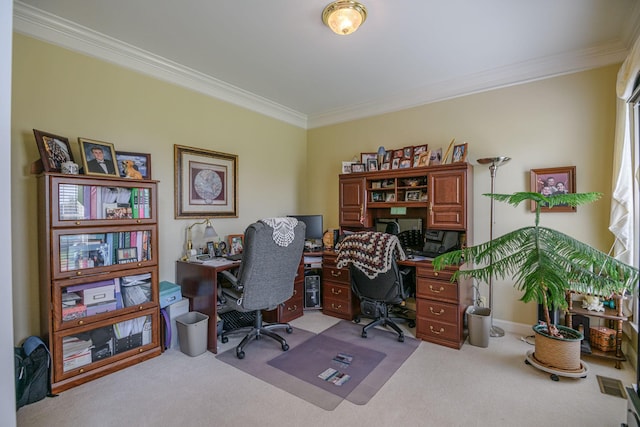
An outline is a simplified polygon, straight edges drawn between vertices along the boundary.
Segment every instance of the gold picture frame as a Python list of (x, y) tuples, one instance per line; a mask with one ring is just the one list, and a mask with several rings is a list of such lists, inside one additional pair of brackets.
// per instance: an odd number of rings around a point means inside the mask
[(80, 147), (81, 157), (85, 175), (110, 176), (114, 176), (119, 177), (115, 149), (112, 143), (105, 142), (79, 137), (78, 140)]
[(238, 156), (209, 150), (178, 145), (174, 145), (174, 170), (175, 218), (212, 217), (238, 217), (237, 201), (238, 197), (237, 183), (238, 177)]

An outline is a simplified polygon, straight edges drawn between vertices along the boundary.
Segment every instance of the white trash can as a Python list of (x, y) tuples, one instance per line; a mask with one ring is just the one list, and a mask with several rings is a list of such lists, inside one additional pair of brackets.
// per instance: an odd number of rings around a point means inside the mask
[(489, 308), (474, 306), (469, 306), (466, 310), (469, 333), (469, 344), (480, 347), (488, 347), (491, 327), (491, 311)]

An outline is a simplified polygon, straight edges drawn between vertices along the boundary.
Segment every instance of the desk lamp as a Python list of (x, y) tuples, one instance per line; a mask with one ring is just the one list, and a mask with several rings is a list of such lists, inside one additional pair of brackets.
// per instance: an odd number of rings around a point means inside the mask
[[(489, 167), (491, 178), (491, 194), (494, 194), (494, 183), (496, 174), (498, 167), (510, 160), (510, 157), (498, 156), (500, 157), (493, 157), (478, 159), (478, 163), (484, 165), (490, 165)], [(493, 325), (493, 275), (490, 275), (488, 284), (489, 294), (489, 307), (491, 315), (491, 320), (490, 337), (502, 337), (505, 333), (503, 329)], [(491, 197), (490, 214), (490, 242), (493, 241), (494, 208), (494, 199)], [(493, 262), (493, 257), (490, 255), (490, 266)]]
[(190, 258), (189, 257), (193, 248), (192, 237), (192, 233), (191, 231), (193, 227), (197, 225), (206, 224), (203, 237), (206, 239), (211, 238), (218, 236), (217, 232), (216, 232), (211, 223), (210, 219), (208, 218), (200, 222), (195, 223), (188, 227), (186, 231), (187, 236), (186, 241), (186, 258)]

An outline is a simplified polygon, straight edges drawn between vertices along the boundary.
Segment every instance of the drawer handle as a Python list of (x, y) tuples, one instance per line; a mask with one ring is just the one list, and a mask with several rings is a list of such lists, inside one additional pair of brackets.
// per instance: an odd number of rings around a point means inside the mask
[(432, 333), (439, 335), (443, 333), (444, 333), (445, 329), (444, 328), (440, 328), (440, 330), (438, 331), (433, 328), (433, 326), (430, 326), (430, 329)]
[(439, 276), (439, 273), (438, 272), (434, 272), (434, 276), (437, 276), (435, 277)]
[(439, 290), (434, 289), (433, 286), (434, 285), (430, 285), (429, 287), (432, 292), (437, 293), (441, 293), (445, 288), (441, 286), (440, 286)]
[(337, 271), (337, 273), (335, 270), (331, 270), (331, 275), (334, 277), (340, 277), (342, 273), (341, 271)]
[(444, 309), (440, 309), (440, 311), (439, 312), (435, 312), (433, 308), (434, 307), (430, 307), (430, 312), (434, 315), (439, 316), (443, 314), (444, 313)]
[(139, 310), (143, 310), (144, 307), (143, 306), (139, 306)]
[(77, 273), (76, 271), (76, 276), (81, 276), (82, 274), (81, 270), (80, 272), (79, 270)]
[(293, 305), (293, 307), (287, 307), (287, 310), (291, 312), (293, 311), (297, 311), (297, 305)]
[(81, 319), (79, 322), (78, 320), (78, 325), (83, 325), (84, 323), (83, 319), (82, 321)]
[(338, 310), (339, 310), (343, 307), (342, 306), (341, 304), (336, 306), (333, 302), (331, 305), (333, 309)]
[(335, 288), (331, 288), (331, 293), (334, 295), (340, 295), (342, 291), (342, 289), (338, 289), (336, 290)]

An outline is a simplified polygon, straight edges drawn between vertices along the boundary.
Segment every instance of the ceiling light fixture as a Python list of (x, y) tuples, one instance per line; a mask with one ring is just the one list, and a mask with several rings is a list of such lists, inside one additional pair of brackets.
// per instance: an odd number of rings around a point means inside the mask
[(365, 22), (367, 15), (367, 11), (364, 5), (356, 1), (344, 0), (339, 0), (327, 5), (323, 11), (322, 16), (323, 23), (329, 27), (333, 32), (339, 35), (347, 35), (356, 31), (361, 24)]

